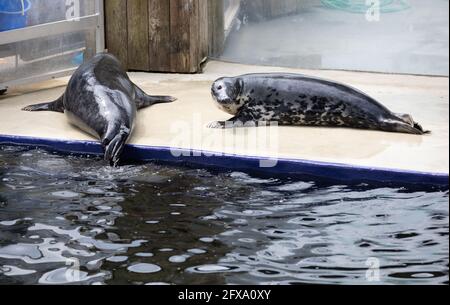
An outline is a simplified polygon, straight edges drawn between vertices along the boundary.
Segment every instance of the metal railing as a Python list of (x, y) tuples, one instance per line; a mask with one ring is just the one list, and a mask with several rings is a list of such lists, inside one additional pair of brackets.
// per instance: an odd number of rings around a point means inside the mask
[[(105, 48), (104, 27), (104, 0), (95, 0), (95, 13), (90, 15), (53, 22), (36, 25), (2, 32), (0, 32), (0, 47), (7, 45), (15, 45), (19, 43), (33, 40), (41, 38), (52, 37), (67, 34), (90, 30), (95, 32), (95, 53), (103, 52)], [(69, 75), (75, 71), (77, 67), (68, 68), (52, 71), (39, 72), (30, 76), (22, 76), (4, 81), (0, 78), (0, 92), (4, 92), (7, 88), (23, 84), (27, 84), (55, 78)], [(19, 64), (19, 55), (16, 48), (15, 55), (13, 47), (13, 54), (9, 55), (15, 57), (15, 68), (17, 71)], [(3, 58), (0, 52), (0, 60)], [(0, 64), (0, 74), (2, 72)]]

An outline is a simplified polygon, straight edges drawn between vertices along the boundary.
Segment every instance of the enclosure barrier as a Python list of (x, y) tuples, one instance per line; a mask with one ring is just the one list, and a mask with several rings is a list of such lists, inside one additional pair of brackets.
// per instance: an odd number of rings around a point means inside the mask
[[(80, 0), (74, 1), (67, 1), (56, 4), (45, 0), (26, 0), (22, 14), (13, 14), (10, 23), (19, 20), (21, 25), (13, 24), (0, 28), (0, 90), (4, 90), (9, 87), (23, 84), (27, 84), (68, 75), (74, 72), (79, 65), (86, 59), (92, 57), (95, 53), (104, 51), (104, 25), (103, 0), (87, 1)], [(72, 62), (67, 63), (68, 59), (64, 62), (56, 60), (61, 57), (67, 58), (70, 53)], [(64, 16), (52, 16), (53, 12), (59, 14)], [(48, 22), (44, 20), (54, 20), (59, 18), (59, 20)], [(82, 15), (81, 8), (86, 13)], [(67, 11), (61, 11), (61, 7)]]
[[(413, 171), (378, 168), (295, 159), (278, 158), (276, 166), (260, 168), (261, 161), (274, 161), (260, 157), (225, 154), (216, 155), (212, 152), (200, 151), (169, 147), (159, 147), (136, 145), (126, 145), (122, 157), (125, 160), (137, 162), (147, 162), (151, 161), (162, 162), (219, 170), (226, 170), (241, 171), (274, 177), (287, 177), (295, 179), (327, 179), (339, 183), (380, 183), (384, 185), (388, 184), (397, 186), (412, 185), (423, 187), (433, 187), (448, 189), (449, 183), (449, 175), (445, 173), (432, 173)], [(102, 144), (92, 141), (73, 141), (14, 136), (0, 135), (0, 145), (18, 145), (44, 149), (65, 154), (103, 156)]]

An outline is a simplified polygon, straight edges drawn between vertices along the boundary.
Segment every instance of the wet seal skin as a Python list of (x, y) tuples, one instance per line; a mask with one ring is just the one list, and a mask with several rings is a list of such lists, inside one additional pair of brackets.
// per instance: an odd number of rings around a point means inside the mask
[(395, 114), (374, 99), (362, 92), (346, 85), (318, 78), (297, 74), (275, 73), (273, 74), (249, 74), (236, 77), (226, 77), (216, 80), (212, 86), (212, 96), (219, 108), (235, 117), (229, 120), (210, 123), (208, 128), (226, 128), (267, 125), (271, 122), (276, 122), (281, 126), (306, 126), (343, 127), (374, 130), (422, 135), (428, 133), (408, 114)]
[(121, 67), (119, 60), (110, 54), (102, 53), (97, 55), (79, 67), (72, 76), (64, 94), (58, 99), (52, 102), (28, 106), (22, 109), (26, 111), (52, 111), (64, 113), (68, 119), (70, 123), (99, 139), (104, 149), (104, 158), (113, 166), (117, 166), (124, 147), (131, 135), (135, 126), (136, 113), (138, 109), (142, 109), (160, 103), (170, 103), (177, 99), (169, 96), (152, 96), (148, 95), (131, 81), (126, 73)]

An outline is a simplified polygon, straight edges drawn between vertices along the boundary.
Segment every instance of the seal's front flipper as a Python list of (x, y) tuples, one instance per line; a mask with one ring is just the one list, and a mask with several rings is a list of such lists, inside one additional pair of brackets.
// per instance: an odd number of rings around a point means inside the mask
[(177, 98), (169, 96), (152, 96), (148, 95), (141, 89), (137, 86), (135, 84), (136, 98), (136, 105), (138, 109), (142, 109), (156, 104), (167, 103), (171, 103), (177, 100)]
[(55, 101), (47, 103), (44, 103), (32, 105), (27, 106), (22, 109), (24, 111), (52, 111), (57, 112), (64, 113), (63, 98), (64, 97), (61, 97)]
[(111, 166), (115, 167), (119, 164), (121, 154), (128, 139), (130, 135), (130, 129), (124, 126), (122, 126), (117, 134), (105, 137), (105, 138), (102, 142), (105, 152), (104, 159), (109, 162)]
[(268, 122), (258, 121), (244, 121), (236, 117), (231, 119), (227, 121), (220, 121), (212, 122), (207, 125), (207, 128), (214, 129), (221, 129), (240, 128), (255, 127), (264, 126), (268, 126)]
[(217, 121), (209, 123), (206, 127), (212, 129), (223, 129), (227, 128), (226, 126), (226, 122), (224, 121)]

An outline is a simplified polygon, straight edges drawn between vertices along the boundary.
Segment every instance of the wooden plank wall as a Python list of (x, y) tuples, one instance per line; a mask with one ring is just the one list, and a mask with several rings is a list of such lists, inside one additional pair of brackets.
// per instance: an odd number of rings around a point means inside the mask
[[(129, 70), (165, 72), (190, 73), (199, 72), (201, 63), (208, 54), (211, 36), (211, 31), (220, 31), (217, 27), (210, 30), (210, 10), (218, 11), (221, 3), (223, 12), (223, 0), (105, 0), (106, 38), (107, 49), (121, 60), (125, 68)], [(220, 38), (214, 41), (218, 45)]]

